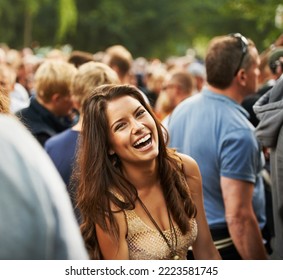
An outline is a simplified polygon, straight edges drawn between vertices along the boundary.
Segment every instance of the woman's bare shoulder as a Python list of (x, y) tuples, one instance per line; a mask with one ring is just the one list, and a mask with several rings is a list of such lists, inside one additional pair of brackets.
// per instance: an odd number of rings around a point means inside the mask
[(179, 153), (176, 154), (181, 158), (183, 164), (183, 168), (184, 172), (187, 177), (198, 176), (199, 178), (200, 174), (199, 167), (195, 159), (192, 158), (192, 157), (185, 154)]

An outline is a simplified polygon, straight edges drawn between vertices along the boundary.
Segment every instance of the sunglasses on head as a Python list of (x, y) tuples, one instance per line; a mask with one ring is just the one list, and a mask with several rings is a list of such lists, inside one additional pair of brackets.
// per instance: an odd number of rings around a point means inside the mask
[(242, 56), (241, 54), (241, 56), (238, 66), (235, 71), (234, 76), (236, 76), (236, 75), (240, 69), (241, 66), (244, 58), (247, 52), (248, 48), (248, 42), (247, 38), (242, 35), (239, 33), (232, 33), (228, 35), (235, 38), (241, 43)]

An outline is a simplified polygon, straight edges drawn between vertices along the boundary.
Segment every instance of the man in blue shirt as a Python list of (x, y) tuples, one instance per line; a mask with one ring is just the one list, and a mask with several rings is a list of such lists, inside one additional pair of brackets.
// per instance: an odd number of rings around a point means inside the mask
[(265, 203), (263, 183), (260, 173), (262, 168), (262, 158), (261, 149), (255, 137), (252, 125), (248, 122), (247, 113), (240, 104), (246, 95), (256, 91), (259, 68), (259, 56), (256, 48), (252, 41), (237, 33), (226, 36), (215, 37), (210, 43), (205, 61), (206, 65), (208, 85), (202, 90), (201, 94), (192, 97), (182, 102), (174, 111), (171, 117), (169, 125), (170, 146), (193, 157), (199, 165), (203, 181), (204, 201), (207, 218), (215, 244), (219, 250), (223, 259), (263, 259), (267, 258), (260, 229), (265, 225)]

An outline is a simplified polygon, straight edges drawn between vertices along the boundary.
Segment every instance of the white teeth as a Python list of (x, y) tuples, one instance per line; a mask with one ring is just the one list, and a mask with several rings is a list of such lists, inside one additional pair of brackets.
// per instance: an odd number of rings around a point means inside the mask
[(150, 134), (147, 135), (139, 140), (135, 143), (134, 142), (134, 146), (136, 146), (150, 139), (151, 135), (150, 137)]

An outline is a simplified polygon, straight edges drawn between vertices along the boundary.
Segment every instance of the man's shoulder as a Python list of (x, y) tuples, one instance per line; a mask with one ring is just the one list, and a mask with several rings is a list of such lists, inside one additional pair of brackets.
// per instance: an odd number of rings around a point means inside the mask
[(77, 140), (79, 133), (78, 131), (73, 130), (70, 128), (53, 136), (46, 141), (45, 146), (47, 149), (53, 147), (60, 145), (63, 145), (71, 141), (73, 141)]
[(31, 112), (30, 106), (27, 107), (22, 109), (21, 109), (15, 112), (15, 115), (20, 118), (24, 117), (30, 114)]
[(39, 111), (35, 110), (32, 106), (29, 106), (29, 107), (22, 109), (15, 114), (24, 125), (28, 127), (27, 128), (33, 132), (38, 131), (36, 130), (42, 131), (42, 128), (45, 127), (45, 123), (42, 116)]
[(42, 114), (44, 110), (40, 108), (43, 107), (34, 99), (36, 98), (31, 98), (29, 106), (20, 110), (15, 113), (20, 119), (33, 120), (40, 119)]
[(185, 115), (194, 108), (197, 108), (198, 104), (200, 103), (203, 98), (204, 97), (200, 94), (197, 94), (187, 98), (178, 104), (175, 108), (172, 113), (173, 118), (175, 118), (176, 115)]

